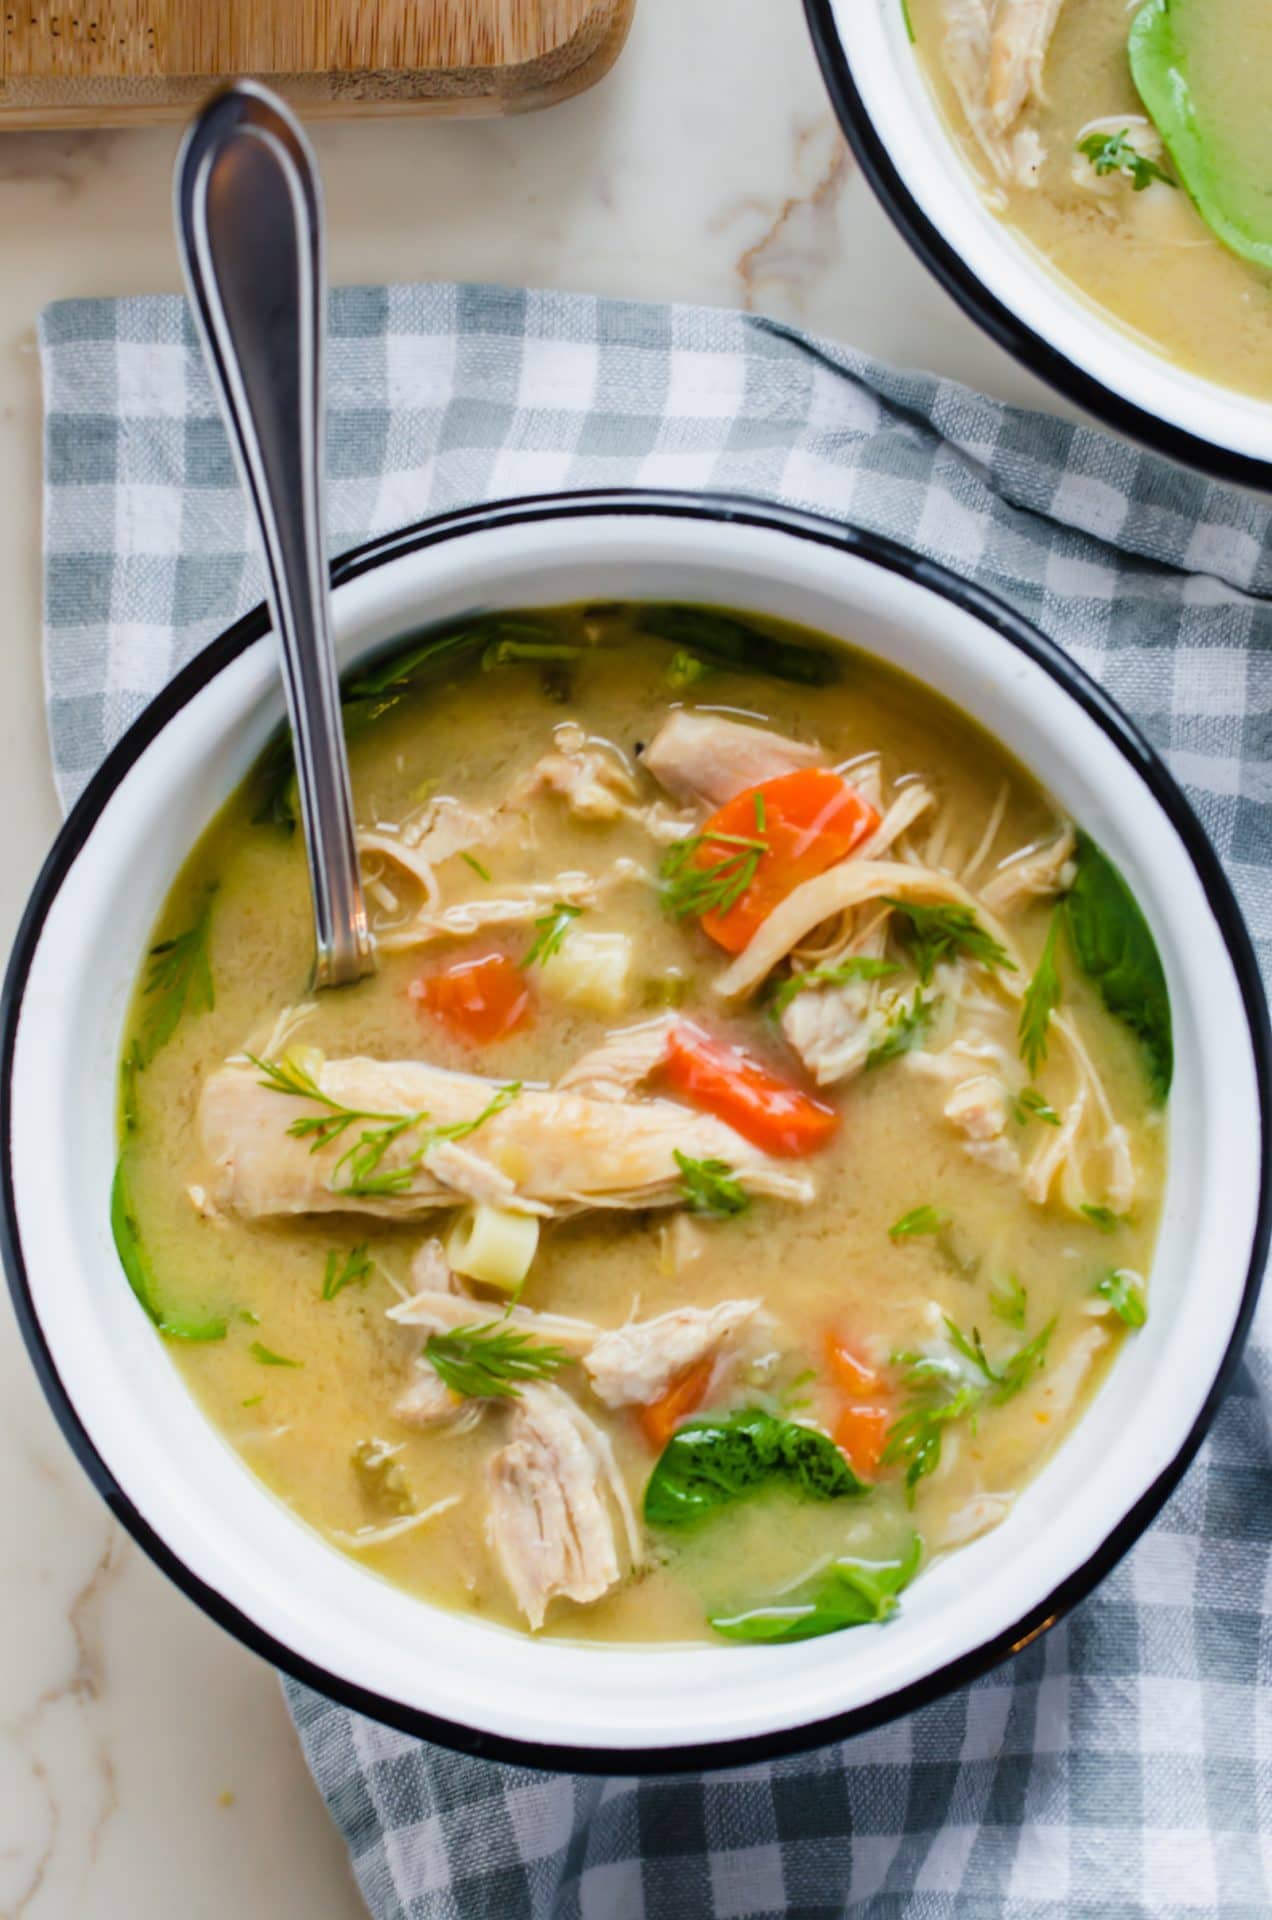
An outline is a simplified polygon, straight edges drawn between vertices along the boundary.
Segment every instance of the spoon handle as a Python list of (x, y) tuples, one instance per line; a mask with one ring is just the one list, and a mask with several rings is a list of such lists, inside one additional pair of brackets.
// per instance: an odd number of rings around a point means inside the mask
[(263, 547), (272, 620), (280, 641), (315, 915), (317, 987), (349, 984), (374, 969), (374, 952), (360, 879), (330, 615), (328, 574), (323, 550), (323, 361), (326, 287), (321, 196), (315, 161), (301, 127), (280, 100), (254, 82), (237, 82), (213, 97), (188, 130), (176, 168), (176, 226), (187, 284), (212, 383), (219, 398)]

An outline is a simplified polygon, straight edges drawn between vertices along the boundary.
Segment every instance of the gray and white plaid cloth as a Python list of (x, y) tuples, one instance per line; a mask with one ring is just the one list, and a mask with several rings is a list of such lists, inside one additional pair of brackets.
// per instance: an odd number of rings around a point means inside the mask
[[(1105, 1920), (1268, 1920), (1272, 1912), (1272, 1297), (1267, 1297), (1246, 1362), (1200, 1457), (1157, 1523), (1091, 1599), (1005, 1667), (905, 1720), (804, 1757), (727, 1773), (666, 1778), (571, 1778), (462, 1758), (382, 1728), (288, 1682), (296, 1728), (376, 1920)], [(1006, 598), (1067, 646), (1133, 714), (1185, 786), (1243, 902), (1266, 970), (1272, 955), (1272, 530), (1268, 505), (1190, 475), (1091, 430), (1016, 409), (753, 316), (477, 286), (341, 289), (331, 300), (329, 460), (332, 551), (445, 508), (520, 492), (629, 483), (753, 492), (850, 520), (907, 542)], [(45, 633), (49, 714), (57, 779), (68, 804), (111, 744), (171, 673), (262, 594), (235, 476), (181, 301), (164, 297), (56, 304), (41, 321), (46, 406)]]

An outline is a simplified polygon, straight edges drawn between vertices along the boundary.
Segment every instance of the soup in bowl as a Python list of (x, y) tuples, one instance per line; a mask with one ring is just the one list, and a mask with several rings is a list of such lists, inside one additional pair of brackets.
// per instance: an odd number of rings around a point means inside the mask
[(474, 1747), (580, 1764), (685, 1764), (795, 1744), (896, 1711), (1017, 1643), (1105, 1568), (1158, 1504), (1196, 1442), (1250, 1309), (1261, 1241), (1262, 1007), (1241, 925), (1204, 841), (1169, 780), (1094, 688), (1009, 612), (878, 542), (768, 510), (634, 496), (460, 515), (354, 557), (336, 594), (360, 849), (380, 961), (372, 980), (315, 998), (305, 866), (267, 634), (250, 622), (175, 683), (86, 794), (32, 908), (10, 979), (10, 1262), (37, 1357), (80, 1450), (160, 1558), (198, 1596), (281, 1663), (375, 1713)]
[(1272, 226), (1264, 187), (1270, 91), (1266, 10), (1247, 0), (1227, 0), (1217, 11), (1188, 0), (1040, 0), (807, 0), (810, 21), (841, 122), (883, 202), (915, 249), (974, 318), (1034, 370), (1120, 429), (1226, 477), (1265, 487), (1272, 452)]

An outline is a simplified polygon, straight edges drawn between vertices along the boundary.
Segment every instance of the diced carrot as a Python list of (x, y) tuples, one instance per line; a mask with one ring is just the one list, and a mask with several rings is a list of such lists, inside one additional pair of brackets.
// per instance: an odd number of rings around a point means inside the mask
[(695, 1364), (679, 1376), (659, 1399), (636, 1410), (639, 1424), (650, 1447), (661, 1452), (679, 1424), (700, 1406), (708, 1390), (714, 1365), (714, 1359), (709, 1356)]
[(877, 1370), (865, 1363), (838, 1332), (832, 1329), (826, 1335), (824, 1349), (827, 1369), (835, 1384), (847, 1392), (863, 1399), (877, 1396), (887, 1391), (885, 1383)]
[(472, 1045), (491, 1044), (523, 1023), (531, 1007), (530, 993), (521, 970), (503, 953), (496, 952), (461, 961), (412, 983), (409, 995), (459, 1038)]
[(741, 1049), (711, 1036), (690, 1022), (681, 1021), (670, 1031), (662, 1071), (668, 1085), (695, 1105), (716, 1115), (757, 1147), (775, 1156), (792, 1157), (808, 1155), (824, 1145), (838, 1127), (838, 1110), (771, 1072)]
[(843, 1407), (837, 1418), (833, 1432), (834, 1442), (845, 1455), (853, 1469), (864, 1479), (872, 1479), (878, 1470), (892, 1416), (889, 1408), (883, 1405), (849, 1403)]
[[(742, 951), (766, 916), (799, 884), (823, 872), (848, 854), (878, 826), (878, 812), (847, 780), (825, 768), (804, 768), (770, 779), (733, 797), (707, 821), (693, 862), (697, 867), (708, 870), (729, 859), (735, 863), (749, 841), (755, 868), (743, 892), (722, 911), (712, 908), (701, 917), (703, 930), (730, 953)], [(728, 835), (727, 840), (713, 840), (713, 835)]]

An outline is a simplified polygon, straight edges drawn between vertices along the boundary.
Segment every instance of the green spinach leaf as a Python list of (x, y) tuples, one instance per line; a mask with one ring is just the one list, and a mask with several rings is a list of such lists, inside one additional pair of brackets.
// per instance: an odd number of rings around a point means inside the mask
[(814, 686), (831, 684), (841, 676), (838, 662), (830, 653), (799, 645), (721, 611), (705, 606), (654, 603), (642, 606), (637, 617), (640, 630), (665, 640), (711, 666), (763, 673), (778, 679)]
[(874, 1562), (848, 1558), (839, 1559), (792, 1597), (735, 1614), (711, 1615), (711, 1626), (724, 1637), (754, 1643), (775, 1644), (790, 1643), (887, 1619), (897, 1608), (899, 1594), (916, 1575), (922, 1556), (921, 1538), (914, 1533), (906, 1552), (895, 1560)]
[(785, 1485), (809, 1499), (827, 1500), (858, 1495), (867, 1490), (826, 1434), (755, 1407), (724, 1415), (704, 1417), (682, 1425), (667, 1443), (654, 1469), (645, 1491), (644, 1514), (649, 1525), (677, 1527), (691, 1523), (771, 1485)]
[(1087, 835), (1078, 834), (1077, 876), (1064, 904), (1070, 938), (1078, 963), (1097, 987), (1109, 1011), (1129, 1026), (1142, 1042), (1153, 1098), (1160, 1103), (1166, 1099), (1174, 1070), (1171, 1011), (1164, 971), (1154, 939), (1142, 912), (1120, 872)]

